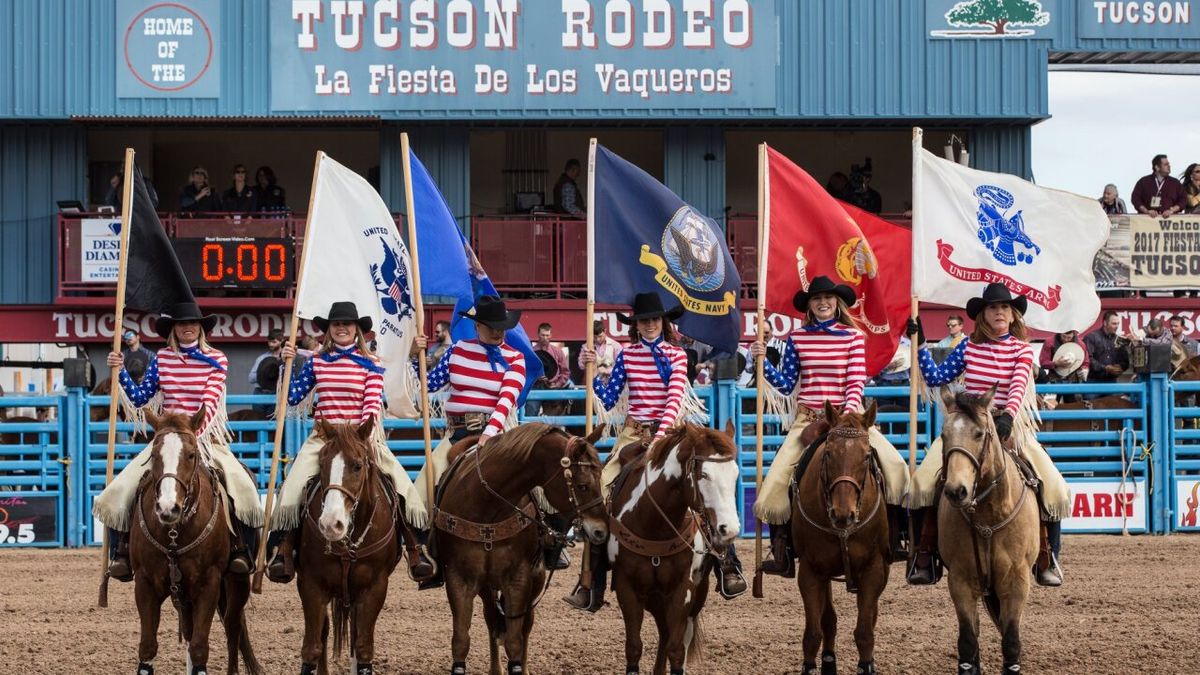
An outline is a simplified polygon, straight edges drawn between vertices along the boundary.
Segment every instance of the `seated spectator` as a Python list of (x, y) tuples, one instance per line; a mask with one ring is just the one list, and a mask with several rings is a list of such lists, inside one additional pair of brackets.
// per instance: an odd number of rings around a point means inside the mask
[(934, 347), (938, 349), (954, 349), (966, 336), (964, 332), (964, 320), (962, 316), (957, 314), (951, 314), (947, 319), (946, 326), (949, 332), (948, 336), (937, 342)]
[(1105, 185), (1102, 196), (1099, 201), (1106, 214), (1113, 215), (1127, 214), (1127, 208), (1124, 200), (1119, 197), (1118, 188), (1112, 183)]
[(1166, 154), (1158, 154), (1152, 160), (1152, 173), (1138, 180), (1131, 195), (1131, 203), (1137, 213), (1156, 217), (1167, 217), (1180, 213), (1185, 208), (1185, 198), (1182, 184), (1170, 174), (1170, 163)]
[[(605, 333), (602, 321), (596, 319), (593, 323), (593, 343), (596, 354), (595, 369), (596, 375), (600, 377), (602, 381), (606, 383), (612, 372), (616, 358), (622, 350), (621, 344)], [(587, 370), (582, 358), (583, 354), (581, 349), (578, 361), (580, 369)]]
[(1117, 335), (1120, 319), (1116, 312), (1109, 310), (1104, 313), (1102, 325), (1083, 339), (1091, 365), (1088, 377), (1088, 382), (1116, 382), (1118, 377), (1129, 367), (1129, 358), (1125, 340)]
[(278, 212), (287, 211), (285, 190), (277, 184), (275, 174), (269, 166), (263, 165), (256, 170), (257, 200), (257, 207), (259, 211), (268, 212)]
[(553, 187), (554, 208), (557, 212), (581, 218), (586, 218), (586, 212), (582, 206), (585, 202), (576, 181), (581, 172), (581, 165), (578, 159), (571, 158), (566, 162), (563, 172)]
[(180, 210), (184, 212), (202, 213), (211, 212), (217, 212), (221, 210), (220, 198), (214, 193), (208, 181), (208, 173), (206, 169), (200, 166), (195, 166), (191, 172), (190, 183), (183, 188), (180, 199)]
[(1182, 179), (1185, 201), (1183, 213), (1195, 215), (1200, 213), (1200, 163), (1192, 163), (1187, 168), (1183, 175)]
[(1170, 332), (1172, 341), (1183, 348), (1187, 358), (1196, 357), (1200, 352), (1200, 345), (1196, 341), (1185, 334), (1184, 327), (1185, 325), (1183, 316), (1175, 315), (1169, 319)]
[[(1089, 354), (1080, 341), (1078, 331), (1068, 331), (1058, 334), (1044, 344), (1039, 360), (1039, 364), (1048, 382), (1054, 383), (1065, 382), (1085, 382), (1091, 367)], [(1064, 398), (1063, 402), (1070, 402)]]
[(255, 187), (247, 183), (247, 171), (245, 165), (238, 164), (233, 167), (233, 185), (222, 194), (222, 205), (225, 211), (237, 213), (251, 213), (258, 210), (257, 201), (257, 191)]

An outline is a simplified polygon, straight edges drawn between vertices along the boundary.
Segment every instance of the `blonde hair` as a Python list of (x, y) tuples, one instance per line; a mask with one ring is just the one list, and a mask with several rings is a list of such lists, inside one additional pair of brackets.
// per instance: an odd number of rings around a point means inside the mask
[[(375, 356), (365, 339), (363, 332), (358, 324), (354, 323), (356, 329), (355, 336), (355, 342), (360, 352), (367, 357), (373, 357)], [(327, 330), (325, 334), (321, 345), (320, 352), (324, 353), (330, 351), (336, 347), (339, 348), (333, 340), (331, 332)]]
[[(1028, 330), (1023, 319), (1022, 313), (1010, 304), (1009, 306), (1012, 313), (1012, 320), (1009, 326), (1009, 333), (1020, 341), (1028, 342)], [(973, 343), (979, 344), (1001, 337), (993, 334), (984, 317), (980, 316), (975, 320), (974, 329), (969, 339)], [(980, 314), (987, 310), (985, 308)]]
[[(206, 339), (206, 331), (201, 323), (197, 322), (199, 326), (198, 346), (202, 352), (209, 352), (215, 350)], [(167, 337), (167, 347), (172, 350), (178, 353), (181, 351), (179, 343), (175, 333), (175, 327), (182, 321), (173, 323), (169, 334)]]
[[(849, 310), (843, 299), (835, 295), (836, 307), (834, 318), (836, 322), (843, 324), (856, 331), (860, 332), (858, 326), (850, 315)], [(810, 308), (806, 308), (805, 319), (805, 325), (814, 325), (820, 322)]]

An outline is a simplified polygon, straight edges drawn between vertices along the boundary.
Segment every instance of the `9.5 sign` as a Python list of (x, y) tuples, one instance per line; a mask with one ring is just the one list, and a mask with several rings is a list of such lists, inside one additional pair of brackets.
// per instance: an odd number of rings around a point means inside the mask
[(193, 288), (217, 288), (286, 289), (292, 285), (294, 278), (294, 248), (291, 238), (204, 237), (173, 239), (173, 245), (186, 277)]
[(58, 541), (58, 509), (59, 497), (33, 494), (26, 496), (13, 495), (0, 497), (0, 547), (40, 545), (53, 544)]

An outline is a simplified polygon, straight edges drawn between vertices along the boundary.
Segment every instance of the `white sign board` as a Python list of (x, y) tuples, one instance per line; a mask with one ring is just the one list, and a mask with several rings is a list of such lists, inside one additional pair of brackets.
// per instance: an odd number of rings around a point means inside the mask
[(119, 274), (120, 232), (121, 219), (82, 219), (81, 224), (81, 282), (117, 282)]
[(1177, 529), (1200, 529), (1200, 476), (1191, 476), (1176, 479), (1176, 504), (1175, 513), (1178, 520), (1175, 524)]
[(1124, 526), (1131, 532), (1145, 532), (1147, 525), (1148, 508), (1145, 480), (1127, 481), (1123, 487), (1118, 479), (1069, 481), (1072, 505), (1070, 517), (1063, 521), (1063, 532), (1102, 531), (1120, 532)]

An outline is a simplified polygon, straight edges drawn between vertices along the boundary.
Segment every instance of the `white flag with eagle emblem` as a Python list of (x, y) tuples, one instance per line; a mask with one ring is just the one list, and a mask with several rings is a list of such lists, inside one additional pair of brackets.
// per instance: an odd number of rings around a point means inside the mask
[(912, 246), (913, 293), (923, 301), (962, 307), (971, 297), (978, 297), (988, 283), (1003, 283), (1012, 293), (1026, 296), (1029, 302), (1025, 320), (1030, 327), (1052, 332), (1083, 331), (1093, 324), (1100, 310), (1092, 268), (1094, 256), (1109, 238), (1110, 222), (1096, 199), (1038, 186), (1012, 175), (975, 170), (933, 155), (922, 147), (919, 131), (913, 142), (914, 202)]
[(384, 377), (387, 412), (399, 417), (414, 418), (419, 415), (413, 401), (413, 395), (419, 383), (410, 366), (410, 350), (417, 329), (410, 284), (412, 267), (411, 259), (392, 214), (374, 188), (361, 176), (323, 154), (319, 165), (308, 228), (304, 238), (305, 254), (296, 301), (299, 317), (306, 319), (327, 315), (333, 302), (353, 301), (360, 315), (371, 319), (380, 363), (385, 369)]

